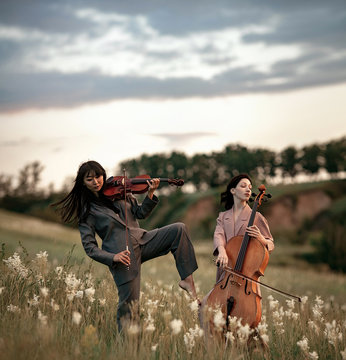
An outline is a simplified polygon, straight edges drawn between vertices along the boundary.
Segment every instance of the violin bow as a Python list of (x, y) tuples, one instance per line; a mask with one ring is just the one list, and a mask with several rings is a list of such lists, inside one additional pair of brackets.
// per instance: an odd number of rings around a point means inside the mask
[[(129, 250), (128, 245), (128, 226), (127, 213), (127, 209), (126, 192), (126, 170), (124, 167), (123, 171), (124, 175), (123, 179), (124, 183), (123, 182), (124, 188), (124, 203), (125, 221), (125, 231), (126, 247), (126, 251), (128, 251)], [(127, 270), (129, 270), (129, 266), (127, 266)]]
[[(264, 283), (258, 281), (247, 276), (242, 274), (235, 271), (231, 268), (227, 266), (223, 267), (223, 268), (225, 271), (230, 273), (239, 277), (255, 283), (260, 285), (275, 292), (284, 296), (292, 298), (301, 303), (302, 301), (301, 297), (291, 294), (275, 288)], [(214, 258), (214, 262), (216, 262), (216, 261)]]

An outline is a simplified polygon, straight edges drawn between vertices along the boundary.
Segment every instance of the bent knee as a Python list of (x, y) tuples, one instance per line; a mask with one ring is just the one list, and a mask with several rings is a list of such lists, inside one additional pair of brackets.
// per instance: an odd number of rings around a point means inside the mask
[(176, 228), (178, 230), (186, 232), (187, 230), (185, 223), (179, 222), (173, 224)]

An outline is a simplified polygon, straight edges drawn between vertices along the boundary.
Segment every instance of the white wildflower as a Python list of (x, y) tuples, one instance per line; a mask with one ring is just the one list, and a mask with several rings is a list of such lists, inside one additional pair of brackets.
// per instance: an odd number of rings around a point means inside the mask
[(84, 291), (87, 298), (91, 303), (94, 302), (95, 298), (94, 300), (95, 289), (91, 287), (84, 290)]
[(7, 266), (12, 272), (17, 273), (23, 278), (27, 278), (29, 273), (29, 271), (22, 263), (19, 255), (15, 252), (13, 255), (6, 260), (3, 260)]
[(68, 289), (72, 290), (76, 290), (80, 285), (81, 284), (81, 280), (76, 278), (75, 274), (71, 273), (67, 274), (67, 275), (65, 279), (65, 283), (66, 283)]
[(301, 299), (301, 304), (304, 305), (306, 304), (308, 300), (308, 296), (303, 296)]
[(235, 338), (232, 332), (230, 331), (228, 331), (225, 336), (226, 338), (226, 344), (231, 343), (229, 344), (233, 344), (235, 340)]
[(308, 353), (309, 350), (308, 339), (304, 336), (302, 340), (298, 341), (297, 344), (303, 352)]
[(195, 301), (192, 301), (189, 305), (190, 308), (193, 312), (198, 311), (199, 305), (197, 300), (193, 300)]
[(237, 331), (237, 336), (241, 344), (245, 344), (247, 341), (249, 337), (253, 332), (253, 331), (247, 323), (245, 326), (240, 326)]
[(62, 278), (63, 272), (63, 267), (59, 266), (55, 268), (55, 273), (56, 273), (59, 280)]
[(312, 351), (314, 352), (310, 352), (309, 355), (308, 353), (309, 359), (315, 360), (318, 360), (319, 358), (319, 357), (316, 351)]
[(154, 321), (151, 321), (146, 325), (145, 330), (145, 331), (149, 332), (153, 332), (155, 330), (155, 326), (153, 322)]
[(338, 341), (342, 341), (342, 337), (343, 337), (341, 330), (340, 325), (337, 324), (335, 320), (333, 320), (332, 323), (326, 323), (326, 327), (324, 331), (324, 333), (327, 338), (329, 343), (335, 346), (336, 346)]
[(47, 297), (49, 292), (49, 289), (45, 287), (41, 288), (40, 287), (40, 291), (43, 297)]
[(226, 323), (226, 321), (222, 312), (219, 308), (214, 315), (213, 320), (215, 326), (217, 331), (221, 331)]
[(78, 298), (83, 298), (84, 293), (83, 290), (79, 290), (75, 293), (75, 297)]
[(266, 298), (269, 300), (269, 306), (270, 310), (278, 310), (279, 305), (279, 301), (274, 299), (272, 295), (270, 295)]
[(155, 344), (151, 346), (151, 349), (153, 352), (156, 351), (156, 350), (158, 346), (158, 344)]
[(315, 300), (315, 304), (312, 310), (314, 319), (316, 320), (323, 321), (322, 310), (324, 306), (324, 301), (318, 296), (316, 296)]
[(315, 332), (317, 334), (321, 333), (320, 332), (320, 329), (318, 325), (312, 320), (309, 320), (308, 323), (309, 328)]
[(240, 320), (236, 317), (229, 316), (228, 319), (228, 329), (232, 330), (230, 331), (235, 331), (240, 324), (241, 326), (241, 324)]
[(199, 337), (203, 336), (204, 333), (202, 329), (197, 325), (195, 325), (195, 328), (190, 328), (189, 331), (185, 334), (184, 335), (184, 341), (188, 353), (192, 353), (192, 350), (195, 345), (196, 341), (194, 340)]
[(127, 327), (127, 333), (130, 335), (135, 335), (139, 333), (140, 329), (139, 325), (137, 324), (132, 324)]
[(41, 324), (41, 325), (46, 326), (47, 324), (47, 316), (42, 314), (40, 310), (38, 312), (38, 318)]
[(182, 320), (178, 319), (174, 319), (170, 322), (170, 326), (172, 330), (173, 335), (176, 335), (180, 333), (183, 323)]
[(29, 300), (28, 301), (29, 306), (37, 306), (39, 303), (39, 296), (37, 295), (33, 295), (33, 299)]
[(10, 305), (7, 306), (7, 311), (14, 313), (18, 313), (20, 312), (20, 308), (18, 306), (10, 304)]
[(269, 341), (269, 335), (268, 337), (267, 332), (268, 324), (263, 321), (258, 324), (257, 329), (258, 334), (262, 340), (266, 343), (270, 342)]
[(72, 314), (72, 322), (77, 325), (79, 325), (81, 320), (82, 316), (79, 312), (75, 311)]
[(106, 302), (106, 299), (104, 298), (102, 299), (100, 299), (98, 300), (100, 305), (103, 306), (105, 306)]
[(293, 310), (295, 306), (295, 300), (293, 299), (289, 300), (286, 300), (287, 305), (289, 309)]
[(50, 304), (54, 311), (58, 311), (60, 307), (57, 303), (56, 305), (54, 298), (53, 300), (52, 298)]
[(43, 259), (47, 260), (48, 256), (48, 255), (47, 251), (40, 251), (40, 252), (36, 254), (36, 258), (39, 259)]
[(284, 327), (283, 321), (282, 319), (285, 313), (282, 306), (280, 308), (272, 313), (274, 326), (277, 328), (277, 332), (280, 334), (282, 334), (285, 332)]
[(76, 294), (77, 290), (81, 284), (81, 280), (76, 278), (75, 274), (71, 273), (70, 273), (66, 275), (65, 279), (65, 283), (67, 287), (66, 289), (67, 297), (69, 301), (72, 301)]
[(93, 278), (91, 273), (90, 272), (86, 274), (86, 278), (85, 283), (86, 287), (90, 287), (89, 288), (93, 287), (94, 283), (93, 285)]
[[(47, 269), (48, 259), (47, 261), (48, 255), (48, 254), (45, 250), (44, 252), (40, 251), (37, 255), (36, 253), (36, 258), (32, 261), (35, 263), (40, 267), (41, 272), (46, 273)], [(40, 278), (43, 275), (39, 275)]]

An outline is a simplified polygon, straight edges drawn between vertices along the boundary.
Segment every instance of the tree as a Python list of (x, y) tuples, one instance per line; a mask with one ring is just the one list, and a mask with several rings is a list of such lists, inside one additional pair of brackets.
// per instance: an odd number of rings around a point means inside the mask
[(38, 191), (38, 185), (41, 179), (41, 173), (44, 168), (39, 161), (35, 161), (24, 166), (24, 168), (20, 170), (18, 180), (18, 185), (15, 191), (16, 195), (19, 196), (32, 195), (36, 195)]
[(326, 144), (323, 152), (325, 163), (325, 168), (330, 174), (335, 175), (339, 172), (344, 171), (346, 168), (346, 137), (336, 141), (332, 141)]
[(298, 153), (297, 149), (293, 146), (289, 146), (280, 153), (280, 160), (281, 158), (280, 165), (284, 176), (289, 176), (292, 178), (297, 175), (298, 171)]
[(318, 173), (321, 167), (323, 162), (322, 153), (322, 149), (320, 145), (314, 144), (312, 145), (303, 147), (302, 152), (302, 154), (299, 160), (303, 170), (308, 173), (313, 175), (314, 174)]

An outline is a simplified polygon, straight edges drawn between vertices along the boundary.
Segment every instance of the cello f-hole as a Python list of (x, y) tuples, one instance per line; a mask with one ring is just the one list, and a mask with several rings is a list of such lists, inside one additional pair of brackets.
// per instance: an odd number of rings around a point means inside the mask
[(220, 289), (224, 290), (227, 286), (229, 279), (231, 275), (232, 274), (229, 274), (226, 281), (224, 285), (221, 284), (220, 287)]
[(246, 279), (244, 291), (246, 295), (250, 295), (251, 294), (251, 290), (250, 289), (247, 293), (248, 281), (247, 279)]

